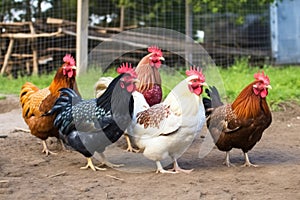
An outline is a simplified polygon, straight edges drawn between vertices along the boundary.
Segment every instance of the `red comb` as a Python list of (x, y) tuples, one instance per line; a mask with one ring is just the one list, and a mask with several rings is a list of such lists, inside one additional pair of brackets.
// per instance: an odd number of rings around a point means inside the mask
[(263, 70), (261, 73), (259, 72), (255, 74), (254, 73), (254, 78), (259, 81), (263, 81), (265, 83), (263, 84), (269, 85), (270, 84), (270, 80), (268, 76), (264, 74)]
[(205, 82), (205, 77), (202, 72), (202, 69), (199, 67), (194, 66), (190, 66), (190, 70), (186, 70), (186, 75), (189, 76), (194, 75), (198, 76), (199, 79), (203, 82)]
[(70, 64), (68, 65), (75, 66), (76, 64), (76, 63), (74, 59), (71, 55), (72, 54), (66, 54), (63, 59), (64, 62)]
[(156, 53), (160, 56), (162, 56), (162, 52), (161, 49), (156, 46), (151, 46), (148, 48), (148, 52), (151, 53)]
[(120, 74), (128, 73), (132, 75), (133, 77), (137, 77), (136, 73), (134, 69), (134, 67), (133, 69), (131, 63), (122, 63), (118, 69), (117, 67), (117, 72)]

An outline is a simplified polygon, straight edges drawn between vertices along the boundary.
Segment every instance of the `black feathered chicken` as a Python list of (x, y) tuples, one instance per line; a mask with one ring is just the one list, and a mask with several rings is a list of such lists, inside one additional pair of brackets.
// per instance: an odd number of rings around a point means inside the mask
[(66, 144), (82, 154), (87, 158), (87, 165), (80, 169), (86, 169), (90, 167), (93, 171), (105, 169), (94, 166), (91, 158), (95, 152), (98, 152), (102, 158), (104, 164), (110, 167), (117, 167), (121, 165), (114, 165), (106, 160), (103, 152), (107, 146), (115, 142), (120, 138), (131, 121), (134, 103), (132, 94), (136, 89), (135, 82), (137, 81), (134, 69), (126, 63), (119, 67), (117, 71), (121, 74), (111, 82), (104, 94), (98, 98), (89, 100), (82, 100), (73, 90), (66, 88), (60, 90), (61, 94), (52, 109), (49, 113), (57, 113), (57, 116), (54, 122), (54, 124), (59, 130), (60, 137), (63, 141)]

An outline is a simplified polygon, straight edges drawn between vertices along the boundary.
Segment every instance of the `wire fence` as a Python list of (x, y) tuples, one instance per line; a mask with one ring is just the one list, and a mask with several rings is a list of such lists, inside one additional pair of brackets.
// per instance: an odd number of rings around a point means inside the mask
[[(196, 41), (203, 46), (218, 66), (230, 66), (237, 58), (246, 57), (252, 64), (261, 65), (271, 62), (270, 25), (269, 4), (258, 1), (237, 1), (231, 0), (219, 1), (181, 1), (177, 0), (167, 1), (128, 0), (124, 1), (112, 0), (106, 1), (89, 0), (89, 22), (89, 29), (88, 50), (91, 51), (102, 42), (118, 33), (135, 28), (154, 27), (159, 27), (173, 30), (184, 34), (188, 33)], [(30, 0), (16, 1), (2, 0), (0, 3), (1, 7), (0, 22), (0, 59), (1, 73), (15, 76), (36, 73), (48, 73), (60, 66), (62, 57), (67, 53), (76, 54), (76, 32), (77, 0)], [(136, 63), (145, 51), (141, 47), (135, 52), (127, 55), (127, 59), (131, 62)], [(175, 66), (184, 64), (175, 56), (170, 56), (171, 61)]]

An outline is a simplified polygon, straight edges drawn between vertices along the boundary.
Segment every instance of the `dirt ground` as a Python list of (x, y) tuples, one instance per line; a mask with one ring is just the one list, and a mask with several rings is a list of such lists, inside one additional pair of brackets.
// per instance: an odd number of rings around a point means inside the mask
[(40, 140), (28, 133), (15, 129), (19, 128), (28, 128), (21, 117), (21, 111), (16, 96), (9, 95), (5, 100), (0, 100), (0, 194), (0, 199), (130, 199), (243, 199), (300, 199), (300, 107), (293, 104), (285, 104), (285, 111), (273, 112), (273, 123), (265, 132), (262, 139), (249, 154), (251, 161), (260, 166), (256, 168), (240, 168), (244, 161), (241, 151), (233, 149), (230, 160), (237, 166), (229, 168), (222, 164), (225, 154), (214, 148), (205, 158), (199, 158), (199, 151), (206, 131), (204, 130), (189, 149), (179, 160), (181, 167), (188, 169), (195, 168), (191, 174), (155, 174), (155, 163), (146, 159), (140, 154), (129, 153), (120, 148), (120, 144), (111, 146), (105, 153), (110, 161), (116, 163), (125, 163), (124, 167), (113, 169), (109, 168), (105, 171), (80, 170), (79, 168), (87, 163), (85, 158), (77, 152), (61, 151), (55, 139), (49, 141), (51, 150), (58, 152), (57, 155), (46, 156), (41, 153), (42, 147)]

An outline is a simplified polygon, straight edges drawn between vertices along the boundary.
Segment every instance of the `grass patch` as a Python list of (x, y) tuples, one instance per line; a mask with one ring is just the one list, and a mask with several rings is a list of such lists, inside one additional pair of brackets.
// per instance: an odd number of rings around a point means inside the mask
[(0, 95), (0, 100), (5, 100), (6, 98), (6, 96), (4, 96)]
[(43, 88), (49, 86), (54, 76), (54, 73), (52, 73), (48, 75), (36, 76), (32, 76), (20, 77), (17, 79), (15, 79), (11, 77), (6, 77), (0, 76), (0, 83), (1, 81), (0, 88), (0, 93), (5, 94), (16, 94), (18, 95), (21, 89), (22, 85), (26, 82), (31, 82), (36, 85), (40, 88)]
[[(269, 94), (267, 98), (273, 111), (278, 109), (278, 105), (286, 101), (295, 101), (300, 104), (300, 80), (297, 75), (300, 74), (300, 67), (293, 66), (279, 67), (266, 66), (262, 68), (254, 67), (249, 67), (246, 60), (239, 60), (234, 66), (227, 68), (219, 68), (219, 72), (223, 80), (226, 96), (224, 97), (228, 102), (232, 102), (244, 87), (254, 80), (253, 74), (263, 69), (270, 78), (273, 89), (269, 91)], [(8, 77), (0, 77), (1, 84), (0, 85), (0, 94), (19, 94), (22, 85), (27, 81), (31, 82), (41, 88), (48, 87), (53, 78), (55, 73), (51, 73), (53, 74), (38, 76), (22, 77), (15, 79)], [(110, 69), (104, 74), (97, 69), (90, 69), (87, 73), (77, 78), (79, 89), (82, 95), (85, 99), (94, 98), (94, 86), (95, 84), (101, 76), (108, 76), (115, 77), (118, 75), (114, 69)], [(171, 69), (163, 68), (160, 70), (163, 82), (163, 93), (165, 97), (175, 85), (185, 78), (184, 74), (184, 70), (180, 70), (176, 71)]]

